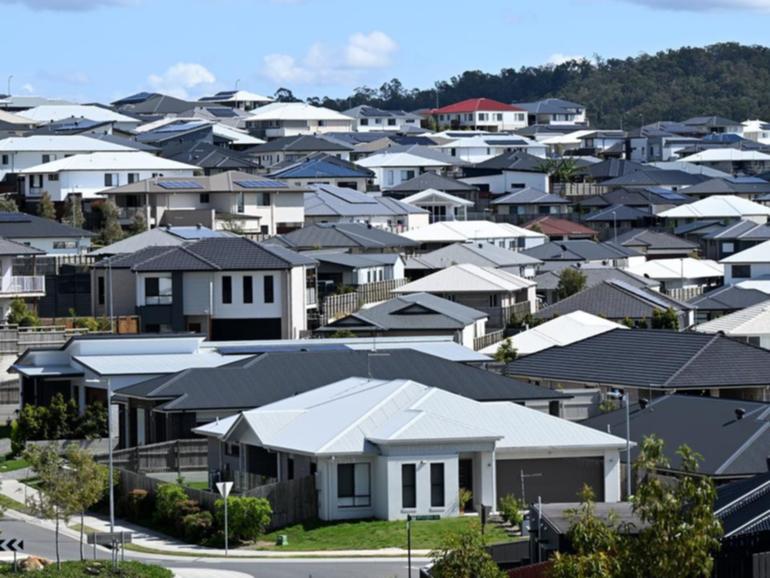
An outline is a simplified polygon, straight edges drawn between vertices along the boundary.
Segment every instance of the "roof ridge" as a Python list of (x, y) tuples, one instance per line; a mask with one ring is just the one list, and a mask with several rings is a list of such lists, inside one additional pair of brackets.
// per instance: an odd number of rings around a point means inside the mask
[(181, 245), (177, 247), (191, 256), (196, 259), (212, 267), (217, 270), (223, 270), (220, 266), (207, 259), (191, 250), (195, 246), (202, 241), (205, 241), (205, 239), (191, 245)]
[(715, 334), (699, 351), (688, 360), (667, 379), (662, 385), (665, 387), (669, 385), (672, 381), (680, 375), (702, 355), (716, 340), (720, 338), (721, 334)]

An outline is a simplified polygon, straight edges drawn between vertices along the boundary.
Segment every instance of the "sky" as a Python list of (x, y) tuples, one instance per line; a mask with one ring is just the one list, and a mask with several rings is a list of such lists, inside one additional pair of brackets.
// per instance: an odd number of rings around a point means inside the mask
[(481, 0), (470, 3), (451, 0), (245, 0), (0, 0), (0, 55), (0, 93), (7, 93), (7, 78), (11, 76), (11, 94), (107, 102), (146, 89), (189, 99), (236, 87), (271, 96), (280, 87), (290, 88), (296, 96), (345, 96), (361, 85), (377, 87), (395, 77), (407, 87), (427, 88), (469, 69), (497, 72), (503, 68), (559, 62), (569, 58), (624, 57), (684, 46), (701, 46), (724, 41), (758, 44), (768, 43), (770, 0)]

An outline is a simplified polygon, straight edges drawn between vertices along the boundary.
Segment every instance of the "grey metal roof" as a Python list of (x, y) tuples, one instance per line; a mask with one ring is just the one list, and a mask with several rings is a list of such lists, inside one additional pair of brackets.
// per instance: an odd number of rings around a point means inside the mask
[(645, 219), (651, 217), (650, 212), (633, 207), (624, 205), (611, 205), (611, 206), (599, 209), (583, 217), (585, 222), (604, 222), (627, 221), (637, 222)]
[(735, 126), (739, 126), (741, 123), (727, 118), (714, 115), (710, 116), (698, 116), (682, 121), (682, 124), (689, 126), (725, 127)]
[(770, 384), (770, 351), (717, 334), (711, 335), (687, 332), (636, 329), (632, 330), (616, 329), (564, 347), (555, 347), (518, 359), (507, 366), (507, 372), (514, 376), (571, 381), (661, 390), (745, 387), (763, 387)]
[(575, 109), (586, 110), (583, 105), (567, 100), (556, 98), (547, 98), (538, 101), (518, 103), (513, 103), (513, 105), (523, 109), (532, 114), (555, 114), (574, 113)]
[(770, 472), (764, 472), (743, 480), (739, 480), (717, 487), (717, 497), (714, 507), (715, 513), (722, 523), (723, 529), (726, 537), (751, 534), (751, 533), (770, 530)]
[(766, 223), (759, 224), (753, 221), (744, 220), (736, 223), (722, 225), (718, 228), (703, 235), (703, 239), (736, 240), (742, 240), (762, 242), (770, 239), (770, 225)]
[(337, 224), (315, 224), (266, 240), (266, 244), (279, 244), (299, 250), (305, 250), (337, 248), (354, 248), (377, 249), (413, 247), (419, 243), (403, 237), (377, 228), (359, 224), (349, 223), (341, 223)]
[(559, 399), (566, 398), (565, 394), (512, 379), (478, 368), (450, 361), (412, 350), (379, 350), (376, 356), (370, 351), (328, 351), (271, 352), (262, 354), (236, 367), (210, 369), (189, 369), (173, 375), (154, 379), (121, 389), (121, 395), (170, 401), (163, 408), (169, 411), (215, 409), (248, 409), (268, 404), (349, 377), (370, 375), (376, 379), (410, 379), (480, 401)]
[(332, 185), (322, 185), (311, 185), (312, 192), (305, 193), (304, 203), (305, 207), (305, 215), (326, 217), (347, 216), (371, 217), (382, 216), (389, 216), (393, 217), (411, 214), (428, 214), (427, 210), (387, 197), (359, 192), (358, 190)]
[(436, 330), (444, 331), (451, 330), (460, 331), (478, 320), (488, 317), (487, 313), (426, 293), (417, 293), (398, 297), (357, 311), (320, 328), (320, 332), (333, 332), (339, 329), (368, 332), (375, 331), (410, 330), (418, 332)]
[(430, 189), (439, 190), (445, 192), (466, 192), (478, 190), (478, 187), (441, 175), (431, 172), (425, 172), (411, 179), (402, 182), (398, 185), (389, 189), (390, 193), (406, 193), (419, 192)]
[[(730, 399), (681, 395), (669, 395), (656, 398), (644, 409), (633, 403), (630, 409), (631, 439), (638, 444), (632, 450), (632, 459), (636, 459), (642, 440), (647, 436), (655, 434), (665, 441), (664, 453), (671, 463), (673, 469), (681, 469), (681, 457), (675, 452), (684, 443), (704, 457), (700, 465), (700, 472), (713, 476), (737, 476), (767, 472), (767, 450), (770, 445), (770, 405), (764, 403)], [(616, 435), (625, 435), (626, 427), (625, 408), (584, 420), (582, 424), (604, 432), (609, 431)], [(746, 412), (742, 419), (736, 419), (736, 412), (740, 408)]]
[(537, 157), (522, 151), (515, 151), (513, 152), (507, 152), (477, 164), (472, 168), (482, 170), (504, 170), (545, 173), (544, 166), (545, 159)]
[(770, 183), (761, 179), (752, 180), (749, 182), (736, 181), (732, 179), (718, 178), (714, 178), (694, 185), (686, 189), (687, 194), (693, 195), (724, 194), (747, 195), (761, 195), (770, 194)]
[(602, 183), (605, 186), (689, 186), (709, 180), (709, 178), (705, 176), (677, 170), (664, 170), (645, 166), (643, 169), (631, 172), (618, 177), (607, 180)]
[(512, 251), (484, 241), (471, 241), (451, 244), (430, 252), (418, 255), (418, 260), (422, 268), (442, 269), (455, 264), (466, 263), (474, 264), (483, 267), (505, 267), (531, 265), (540, 264), (540, 260), (520, 252)]
[(73, 238), (94, 237), (94, 233), (51, 220), (21, 212), (0, 212), (0, 237), (8, 239), (51, 238)]
[(637, 207), (649, 207), (653, 205), (677, 205), (692, 202), (694, 199), (685, 194), (655, 187), (646, 187), (644, 188), (617, 188), (603, 194), (577, 200), (574, 202), (582, 207), (606, 207), (612, 205), (623, 205)]
[[(591, 287), (608, 280), (617, 280), (622, 281), (636, 287), (659, 287), (659, 282), (636, 275), (623, 269), (612, 267), (580, 267), (579, 270), (586, 276), (586, 287)], [(557, 269), (543, 272), (537, 275), (534, 280), (536, 281), (538, 290), (553, 290), (557, 289), (562, 269)]]
[(242, 170), (253, 171), (257, 169), (259, 165), (254, 159), (241, 152), (229, 149), (206, 142), (199, 141), (192, 143), (182, 143), (172, 146), (164, 147), (160, 156), (172, 160), (200, 167), (204, 169), (233, 170)]
[(297, 135), (277, 138), (261, 145), (258, 145), (249, 149), (249, 154), (256, 155), (272, 152), (309, 152), (332, 151), (351, 151), (352, 147), (339, 142), (310, 135)]
[(329, 251), (327, 252), (319, 251), (317, 252), (305, 252), (304, 254), (311, 257), (320, 263), (326, 263), (354, 269), (359, 268), (365, 268), (384, 265), (394, 265), (401, 257), (395, 253), (384, 253), (380, 254), (374, 253), (355, 254), (337, 251)]
[(731, 312), (747, 308), (762, 302), (767, 301), (770, 296), (764, 292), (756, 289), (744, 288), (733, 285), (718, 288), (696, 297), (690, 300), (688, 304), (697, 310), (712, 311), (720, 311)]
[(491, 204), (496, 205), (548, 205), (571, 204), (571, 201), (557, 194), (548, 193), (538, 189), (527, 187), (504, 195), (493, 200)]
[(584, 175), (589, 176), (596, 180), (604, 180), (619, 177), (642, 169), (651, 170), (649, 166), (623, 159), (608, 159), (597, 163), (591, 164), (579, 169), (578, 173)]
[(700, 246), (695, 243), (670, 234), (665, 232), (655, 231), (647, 229), (633, 229), (618, 236), (614, 243), (628, 247), (632, 247), (644, 246), (648, 252), (653, 252), (661, 250), (695, 250)]
[(288, 179), (346, 178), (374, 178), (374, 172), (353, 163), (322, 152), (317, 152), (309, 155), (297, 161), (285, 161), (271, 167), (271, 172), (267, 175), (269, 178)]
[(527, 255), (545, 261), (555, 260), (572, 261), (599, 261), (616, 259), (640, 255), (637, 251), (623, 247), (618, 247), (605, 243), (596, 242), (588, 239), (574, 239), (576, 240), (553, 241), (522, 251)]
[(15, 241), (0, 238), (0, 255), (6, 256), (27, 255), (32, 255), (45, 254), (45, 251), (40, 250), (30, 246), (15, 242)]

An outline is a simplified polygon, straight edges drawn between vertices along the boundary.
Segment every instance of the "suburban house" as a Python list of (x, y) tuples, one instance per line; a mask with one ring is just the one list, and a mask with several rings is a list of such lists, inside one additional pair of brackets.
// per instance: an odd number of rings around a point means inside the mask
[(613, 239), (612, 243), (642, 253), (647, 259), (676, 258), (685, 258), (698, 251), (699, 245), (695, 243), (666, 232), (647, 229), (635, 229), (624, 232)]
[(499, 328), (507, 326), (512, 316), (520, 317), (535, 313), (537, 304), (534, 282), (503, 270), (490, 267), (482, 267), (472, 264), (453, 265), (406, 284), (393, 290), (393, 294), (430, 293), (486, 313), (490, 327)]
[(535, 315), (538, 319), (547, 320), (579, 310), (620, 323), (632, 323), (637, 327), (648, 327), (656, 314), (660, 314), (672, 309), (676, 315), (678, 327), (681, 331), (691, 326), (694, 322), (694, 314), (690, 306), (658, 291), (616, 279), (609, 279), (595, 284), (539, 310)]
[(403, 131), (412, 128), (420, 128), (421, 117), (419, 115), (399, 110), (384, 110), (368, 105), (362, 105), (343, 111), (343, 114), (354, 119), (353, 130), (360, 132), (381, 131)]
[(131, 220), (137, 212), (142, 212), (149, 226), (157, 226), (163, 222), (166, 212), (183, 214), (188, 211), (207, 213), (205, 225), (213, 229), (239, 230), (246, 234), (274, 235), (301, 227), (304, 222), (304, 195), (307, 189), (295, 187), (285, 182), (237, 171), (229, 171), (212, 175), (182, 178), (160, 177), (147, 178), (104, 190), (100, 194), (111, 197), (118, 208), (120, 218)]
[(433, 109), (429, 112), (436, 120), (439, 127), (455, 130), (460, 129), (465, 129), (494, 132), (513, 131), (527, 126), (527, 112), (519, 107), (486, 98), (473, 98), (451, 104), (443, 107)]
[(724, 282), (728, 285), (734, 284), (747, 279), (766, 278), (770, 273), (770, 241), (769, 240), (724, 258), (720, 262), (724, 267)]
[(503, 154), (464, 169), (462, 181), (494, 195), (499, 195), (521, 189), (530, 188), (550, 192), (549, 177), (544, 167), (544, 159), (537, 157), (525, 152), (513, 152)]
[(0, 237), (0, 319), (5, 320), (9, 313), (12, 300), (17, 298), (28, 299), (43, 297), (46, 289), (44, 275), (17, 275), (15, 269), (20, 269), (15, 263), (20, 262), (31, 261), (31, 270), (35, 273), (36, 256), (45, 254), (42, 250)]
[(169, 247), (182, 245), (205, 238), (232, 236), (229, 232), (215, 231), (201, 225), (193, 227), (175, 227), (167, 226), (150, 229), (127, 237), (109, 245), (104, 246), (90, 252), (89, 255), (99, 257), (130, 254), (151, 247)]
[(301, 102), (274, 102), (252, 110), (251, 116), (245, 119), (245, 126), (253, 134), (261, 138), (270, 139), (291, 136), (320, 134), (330, 132), (343, 132), (352, 131), (354, 120), (350, 117), (326, 107), (317, 107)]
[(88, 119), (92, 121), (112, 123), (113, 128), (125, 132), (129, 132), (136, 128), (142, 121), (136, 118), (121, 114), (107, 107), (92, 105), (48, 103), (26, 109), (23, 113), (24, 117), (40, 123), (44, 123), (72, 118)]
[(36, 122), (23, 116), (9, 112), (0, 108), (0, 133), (7, 137), (20, 136), (35, 128)]
[(522, 277), (530, 279), (534, 278), (538, 267), (541, 262), (520, 252), (508, 250), (485, 241), (465, 241), (451, 244), (427, 253), (411, 256), (407, 258), (406, 266), (407, 274), (412, 281), (434, 272), (456, 264), (468, 263), (484, 267), (498, 268)]
[(267, 176), (272, 179), (281, 180), (289, 183), (296, 187), (305, 187), (315, 184), (331, 185), (353, 189), (364, 192), (370, 189), (374, 179), (374, 172), (353, 163), (325, 153), (314, 153), (294, 162), (283, 163), (273, 167), (271, 172)]
[(113, 315), (128, 311), (139, 315), (143, 333), (191, 332), (207, 334), (214, 340), (298, 338), (307, 328), (308, 310), (317, 307), (315, 261), (285, 248), (258, 244), (244, 237), (207, 238), (187, 245), (172, 247), (151, 247), (133, 254), (105, 259), (95, 265), (92, 276), (93, 309), (95, 315)]
[(681, 192), (673, 191), (657, 187), (623, 187), (612, 189), (602, 194), (589, 197), (576, 199), (577, 210), (586, 211), (604, 209), (614, 206), (621, 206), (630, 207), (644, 212), (648, 215), (654, 215), (671, 208), (687, 203), (691, 203), (694, 199)]
[(614, 178), (605, 180), (601, 183), (602, 187), (613, 189), (618, 188), (645, 188), (653, 187), (676, 192), (684, 191), (688, 187), (706, 181), (709, 177), (703, 175), (675, 169), (662, 169), (648, 165), (643, 165), (641, 169), (626, 173)]
[(710, 226), (702, 228), (702, 233), (698, 236), (704, 257), (720, 260), (770, 239), (770, 224), (766, 223), (760, 224), (750, 220), (735, 221), (724, 225), (718, 221), (710, 221)]
[(68, 255), (79, 255), (89, 251), (94, 233), (52, 220), (22, 212), (0, 212), (0, 238), (39, 250), (47, 256)]
[(710, 148), (679, 159), (684, 162), (694, 163), (726, 172), (732, 175), (739, 175), (744, 174), (751, 175), (763, 173), (770, 170), (770, 154), (754, 150), (748, 150), (726, 147)]
[(557, 98), (547, 98), (542, 100), (531, 102), (514, 103), (515, 106), (526, 111), (529, 125), (548, 125), (553, 124), (558, 125), (565, 124), (576, 125), (587, 124), (586, 111), (585, 106), (569, 101)]
[(141, 151), (133, 152), (99, 152), (87, 154), (78, 154), (30, 167), (18, 173), (24, 180), (23, 194), (32, 201), (38, 200), (46, 191), (54, 202), (64, 202), (69, 195), (77, 195), (86, 200), (93, 200), (104, 191), (111, 188), (140, 181), (146, 179), (164, 176), (171, 177), (191, 177), (200, 169), (196, 166), (166, 159)]
[(199, 99), (200, 103), (212, 103), (230, 107), (237, 110), (250, 111), (259, 107), (273, 102), (273, 98), (248, 91), (242, 90), (228, 90), (218, 92), (211, 96), (206, 96)]
[(268, 239), (266, 244), (275, 244), (299, 251), (328, 250), (343, 250), (353, 253), (380, 253), (384, 252), (399, 253), (416, 248), (418, 244), (414, 241), (405, 237), (373, 226), (356, 223), (317, 223)]
[(690, 197), (698, 199), (713, 195), (728, 194), (742, 197), (752, 200), (756, 200), (757, 198), (770, 193), (770, 182), (758, 177), (716, 177), (698, 184), (691, 186), (686, 189), (686, 194)]
[(487, 313), (426, 293), (415, 293), (396, 297), (390, 300), (364, 307), (353, 313), (335, 320), (317, 330), (320, 334), (333, 334), (339, 331), (349, 331), (362, 336), (375, 336), (450, 335), (461, 345), (475, 350), (474, 341), (486, 334)]
[(686, 204), (669, 209), (658, 214), (663, 219), (671, 220), (675, 226), (684, 222), (699, 220), (722, 220), (729, 221), (748, 220), (760, 224), (766, 223), (770, 214), (770, 207), (733, 195), (711, 196)]
[(541, 143), (522, 136), (512, 135), (480, 134), (465, 135), (461, 130), (451, 135), (456, 138), (446, 143), (438, 145), (437, 148), (450, 155), (470, 163), (479, 163), (500, 155), (513, 152), (524, 152), (545, 159), (547, 147)]
[(766, 300), (757, 304), (698, 325), (693, 328), (696, 332), (711, 334), (720, 333), (730, 337), (745, 341), (750, 344), (770, 350), (770, 295), (766, 295)]
[(430, 223), (442, 221), (467, 220), (467, 211), (469, 207), (474, 207), (474, 202), (445, 192), (434, 189), (427, 189), (400, 199), (404, 202), (429, 211)]
[(724, 267), (717, 262), (705, 259), (697, 259), (690, 257), (663, 259), (656, 259), (629, 266), (628, 270), (636, 275), (660, 282), (660, 291), (681, 300), (688, 300), (711, 289), (722, 285), (724, 277)]
[(316, 185), (310, 186), (310, 191), (304, 194), (304, 208), (305, 224), (322, 223), (360, 223), (396, 232), (407, 231), (429, 225), (430, 214), (426, 210), (399, 200), (377, 194), (359, 192), (358, 190), (329, 185)]
[(405, 232), (404, 236), (420, 244), (423, 249), (429, 250), (460, 242), (481, 241), (514, 251), (522, 251), (537, 247), (547, 241), (545, 235), (507, 223), (499, 223), (481, 220), (471, 220), (469, 221), (444, 221), (436, 222), (421, 228)]
[(642, 329), (628, 330), (612, 330), (563, 347), (554, 347), (516, 360), (508, 364), (505, 374), (539, 385), (550, 387), (599, 387), (605, 392), (623, 390), (635, 401), (642, 397), (651, 400), (674, 392), (746, 400), (768, 401), (770, 397), (770, 351), (718, 334), (708, 335), (700, 333)]
[(514, 218), (518, 223), (527, 222), (536, 216), (547, 215), (561, 215), (571, 213), (572, 209), (571, 201), (559, 195), (532, 188), (524, 188), (500, 196), (491, 201), (491, 205), (498, 215)]
[(646, 262), (646, 258), (635, 250), (608, 243), (601, 243), (586, 239), (576, 239), (563, 241), (551, 241), (526, 249), (525, 253), (529, 256), (551, 264), (557, 268), (564, 268), (560, 266), (579, 263), (619, 267), (623, 268)]
[(596, 210), (583, 217), (583, 222), (596, 228), (601, 238), (607, 239), (627, 231), (638, 228), (643, 228), (650, 225), (653, 216), (644, 209), (639, 209), (634, 207), (623, 205), (613, 205), (608, 207)]
[(537, 284), (537, 294), (544, 304), (553, 304), (560, 300), (559, 287), (562, 272), (566, 269), (571, 267), (580, 271), (585, 279), (585, 284), (587, 288), (591, 287), (609, 280), (617, 280), (635, 287), (648, 288), (656, 291), (660, 291), (660, 283), (651, 279), (638, 276), (623, 268), (607, 266), (587, 265), (579, 262), (566, 264), (562, 267), (545, 270), (538, 273), (534, 279)]
[(268, 142), (249, 149), (248, 154), (256, 159), (260, 166), (268, 169), (283, 163), (293, 163), (315, 153), (324, 153), (349, 162), (352, 147), (339, 142), (310, 135), (297, 135), (277, 138)]
[(357, 288), (384, 281), (404, 281), (405, 266), (403, 258), (397, 253), (350, 253), (338, 250), (336, 251), (319, 251), (305, 252), (307, 256), (312, 257), (318, 264), (317, 269), (319, 296), (323, 297), (336, 291), (346, 288)]
[(473, 493), (468, 509), (478, 510), (485, 505), (497, 510), (498, 499), (510, 493), (519, 495), (524, 471), (545, 472), (540, 480), (529, 480), (530, 495), (543, 495), (546, 499), (567, 498), (585, 482), (595, 487), (606, 501), (620, 500), (619, 450), (625, 443), (623, 439), (508, 402), (483, 403), (407, 379), (380, 380), (363, 377), (352, 377), (194, 429), (214, 441), (242, 444), (257, 455), (273, 452), (278, 463), (278, 479), (315, 475), (320, 520), (368, 518), (403, 519), (408, 515), (460, 516), (459, 489), (464, 488)]
[(396, 145), (356, 161), (358, 165), (373, 171), (375, 175), (375, 184), (384, 190), (388, 190), (414, 178), (422, 173), (431, 172), (442, 174), (451, 173), (455, 167), (464, 166), (465, 162), (423, 145)]
[[(130, 445), (161, 442), (170, 439), (193, 437), (192, 428), (321, 387), (329, 383), (354, 376), (366, 375), (376, 379), (410, 379), (480, 401), (509, 401), (553, 415), (561, 415), (562, 405), (572, 400), (568, 394), (522, 382), (441, 356), (449, 351), (467, 358), (468, 354), (489, 361), (485, 356), (475, 353), (454, 342), (450, 336), (425, 338), (381, 336), (375, 339), (359, 338), (289, 341), (267, 341), (264, 346), (240, 345), (217, 348), (223, 351), (246, 351), (248, 355), (227, 355), (233, 362), (220, 366), (202, 367), (193, 364), (190, 368), (147, 378), (120, 389), (118, 400), (124, 400), (128, 413), (132, 416)], [(257, 477), (259, 464), (269, 467), (260, 474), (272, 478), (277, 478), (276, 460), (260, 461), (247, 449), (246, 463), (240, 462), (231, 445), (227, 452), (216, 442), (210, 445), (210, 468), (235, 481), (239, 487), (248, 486), (250, 477)]]
[(695, 309), (696, 323), (700, 324), (769, 300), (770, 294), (759, 289), (742, 287), (738, 285), (726, 285), (698, 296), (690, 300), (688, 304)]
[(540, 216), (521, 226), (527, 229), (542, 233), (551, 241), (559, 241), (579, 239), (597, 240), (597, 233), (594, 229), (567, 219), (546, 215), (548, 216)]
[(432, 172), (424, 172), (391, 188), (386, 191), (387, 195), (397, 198), (401, 198), (422, 192), (428, 190), (437, 190), (470, 201), (475, 205), (478, 201), (479, 188), (449, 177)]

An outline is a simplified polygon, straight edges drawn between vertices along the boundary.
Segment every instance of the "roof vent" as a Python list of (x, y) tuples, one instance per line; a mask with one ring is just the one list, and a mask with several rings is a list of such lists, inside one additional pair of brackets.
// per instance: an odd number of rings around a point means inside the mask
[(744, 415), (746, 414), (746, 410), (743, 408), (736, 408), (735, 411), (735, 415), (737, 420), (739, 420), (743, 419)]
[(647, 408), (649, 404), (649, 400), (646, 398), (639, 398), (638, 402), (639, 402), (640, 409), (643, 410)]

